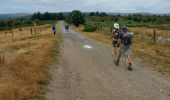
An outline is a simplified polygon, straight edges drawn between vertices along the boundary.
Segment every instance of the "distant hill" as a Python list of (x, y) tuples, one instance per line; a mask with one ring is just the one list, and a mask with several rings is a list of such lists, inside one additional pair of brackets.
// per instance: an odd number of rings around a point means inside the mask
[[(12, 18), (12, 19), (19, 18), (29, 18), (33, 15), (30, 13), (16, 13), (12, 14), (0, 14), (0, 20), (2, 20)], [(112, 13), (106, 12), (107, 14), (112, 15), (118, 15), (118, 14), (122, 16), (126, 16), (130, 14), (136, 14), (149, 15), (166, 15), (170, 16), (170, 13), (164, 14), (160, 14), (146, 13)], [(69, 13), (70, 12), (62, 12), (66, 17)], [(83, 12), (87, 15), (91, 12)]]
[(11, 19), (18, 18), (30, 18), (32, 14), (28, 13), (18, 13), (14, 14), (0, 14), (0, 19), (6, 19), (13, 18)]
[(151, 13), (144, 13), (140, 12), (142, 13), (107, 13), (110, 15), (118, 15), (118, 14), (122, 16), (128, 16), (130, 14), (135, 14), (148, 15), (168, 15), (169, 17), (170, 13), (161, 14)]

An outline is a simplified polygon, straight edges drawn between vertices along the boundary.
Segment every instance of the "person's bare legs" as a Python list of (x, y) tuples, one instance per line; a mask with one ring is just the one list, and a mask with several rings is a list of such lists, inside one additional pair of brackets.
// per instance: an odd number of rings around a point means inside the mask
[(129, 63), (128, 68), (128, 70), (132, 71), (132, 64), (131, 63), (132, 59), (131, 55), (129, 55), (127, 56), (128, 60), (128, 65)]
[(129, 55), (128, 57), (127, 55), (128, 61), (129, 65), (130, 64), (132, 60), (131, 55)]
[(118, 67), (119, 64), (120, 56), (121, 56), (120, 47), (116, 47), (115, 50), (115, 56), (116, 60), (115, 58), (115, 63)]

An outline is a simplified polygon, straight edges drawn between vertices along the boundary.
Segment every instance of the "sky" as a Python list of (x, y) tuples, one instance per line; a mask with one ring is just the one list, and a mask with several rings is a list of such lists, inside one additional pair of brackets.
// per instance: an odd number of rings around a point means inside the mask
[(125, 13), (141, 13), (139, 12), (148, 13), (170, 13), (170, 0), (0, 0), (0, 14), (13, 13), (26, 13), (43, 12), (47, 12), (45, 11), (52, 12), (69, 12), (73, 10), (79, 10), (83, 12), (91, 12), (95, 11), (104, 12)]

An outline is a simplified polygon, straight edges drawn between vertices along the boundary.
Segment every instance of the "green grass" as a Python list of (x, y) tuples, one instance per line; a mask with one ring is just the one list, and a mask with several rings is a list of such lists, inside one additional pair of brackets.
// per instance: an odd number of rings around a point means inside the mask
[[(4, 27), (0, 27), (0, 31), (9, 30), (11, 30), (15, 28), (19, 28), (23, 27), (21, 28), (33, 26), (33, 24), (22, 24), (24, 25), (12, 26)], [(45, 21), (40, 21), (36, 24), (39, 25), (52, 24), (56, 23), (56, 20), (43, 20)], [(22, 31), (22, 29), (19, 30)]]
[(38, 25), (51, 24), (55, 24), (56, 22), (56, 20), (48, 20), (44, 21), (40, 21), (39, 20)]
[(83, 31), (86, 32), (95, 32), (96, 31), (96, 27), (94, 25), (90, 24), (86, 24), (85, 26), (84, 24), (84, 28)]
[(35, 96), (28, 99), (32, 100), (46, 100), (45, 96)]
[(160, 30), (170, 30), (170, 25), (169, 23), (165, 24), (160, 24), (149, 22), (150, 23), (144, 22), (137, 22), (132, 20), (128, 20), (121, 18), (117, 21), (116, 21), (111, 17), (98, 17), (92, 16), (94, 17), (86, 17), (86, 23), (91, 23), (89, 24), (105, 27), (112, 27), (113, 29), (113, 24), (117, 22), (119, 23), (121, 27), (125, 26), (130, 27), (141, 27), (152, 28), (156, 28)]

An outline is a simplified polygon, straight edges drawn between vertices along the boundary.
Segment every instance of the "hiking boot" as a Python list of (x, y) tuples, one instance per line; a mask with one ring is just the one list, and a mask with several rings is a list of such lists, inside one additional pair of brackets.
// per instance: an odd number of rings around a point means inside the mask
[(116, 62), (115, 60), (115, 65), (118, 66), (119, 66), (119, 60), (117, 60)]
[(130, 71), (132, 71), (132, 66), (133, 65), (129, 64), (127, 69)]

